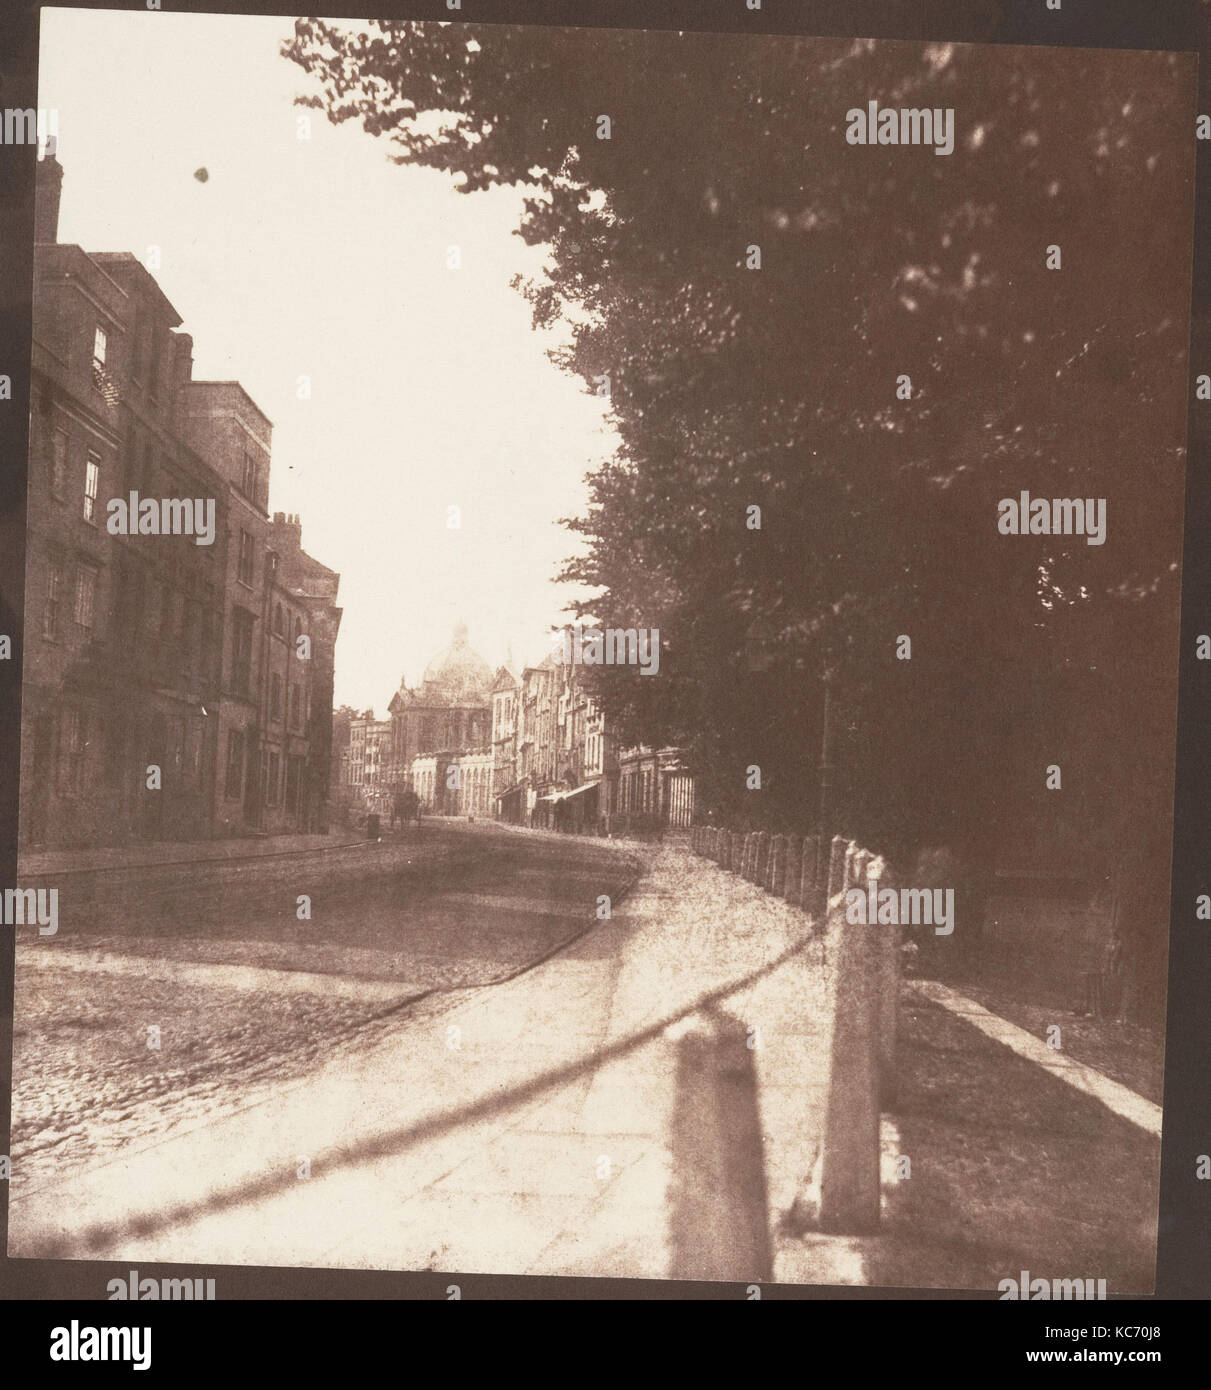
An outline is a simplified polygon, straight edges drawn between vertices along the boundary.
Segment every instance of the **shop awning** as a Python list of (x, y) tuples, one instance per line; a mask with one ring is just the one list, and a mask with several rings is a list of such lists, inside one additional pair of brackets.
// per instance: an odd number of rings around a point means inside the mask
[(593, 789), (600, 785), (600, 779), (583, 784), (575, 789), (563, 793), (562, 796), (565, 799), (581, 795), (581, 794)]

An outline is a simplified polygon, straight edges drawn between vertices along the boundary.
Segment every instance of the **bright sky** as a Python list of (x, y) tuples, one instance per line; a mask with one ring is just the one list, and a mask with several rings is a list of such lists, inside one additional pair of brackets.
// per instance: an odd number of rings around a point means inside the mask
[[(274, 423), (270, 510), (301, 513), (304, 549), (340, 573), (344, 613), (336, 663), (336, 702), (384, 710), (403, 673), (413, 685), (461, 616), (469, 625), (471, 643), (495, 669), (511, 644), (515, 667), (542, 655), (571, 591), (550, 581), (578, 539), (555, 522), (584, 508), (584, 474), (615, 448), (601, 401), (545, 358), (556, 340), (531, 330), (529, 307), (509, 279), (539, 273), (544, 254), (515, 237), (522, 197), (510, 189), (460, 196), (444, 174), (389, 163), (389, 144), (292, 102), (314, 86), (278, 51), (293, 22), (282, 18), (44, 9), (39, 106), (59, 111), (58, 157), (65, 170), (59, 239), (95, 251), (160, 252), (157, 280), (195, 339), (195, 378), (238, 379)], [(460, 247), (462, 269), (447, 270), (447, 247)], [(450, 506), (461, 508), (461, 530), (446, 526)], [(301, 375), (311, 378), (311, 399), (297, 399)], [(299, 138), (302, 115), (310, 119), (310, 139)]]

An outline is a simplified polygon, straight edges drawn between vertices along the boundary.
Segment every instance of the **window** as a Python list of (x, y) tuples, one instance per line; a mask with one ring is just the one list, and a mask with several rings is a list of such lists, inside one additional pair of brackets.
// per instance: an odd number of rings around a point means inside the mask
[(301, 727), (300, 708), (300, 687), (296, 685), (291, 691), (290, 696), (290, 722), (293, 727)]
[(46, 599), (43, 616), (43, 637), (48, 640), (56, 640), (59, 635), (59, 628), (63, 581), (63, 566), (60, 560), (52, 559), (47, 567), (47, 586)]
[(233, 612), (232, 663), (232, 684), (236, 694), (247, 697), (250, 689), (252, 651), (253, 645), (253, 616), (246, 611), (237, 608)]
[(97, 567), (84, 563), (78, 565), (75, 601), (75, 623), (88, 630), (92, 627), (94, 618), (96, 586), (98, 571)]
[(238, 558), (238, 578), (240, 582), (250, 587), (254, 584), (254, 537), (241, 529)]
[(257, 465), (254, 456), (245, 449), (243, 457), (243, 491), (250, 500), (256, 501), (258, 474)]
[(83, 510), (83, 519), (91, 524), (96, 525), (96, 504), (99, 485), (100, 463), (99, 456), (90, 451), (87, 458)]
[(93, 387), (102, 393), (108, 405), (116, 405), (118, 398), (115, 385), (107, 370), (106, 364), (107, 350), (107, 335), (105, 329), (99, 326), (95, 328), (91, 370), (91, 378)]
[(273, 620), (273, 630), (275, 634), (282, 635), (284, 632), (284, 620), (282, 607), (280, 603), (275, 605)]
[(225, 784), (225, 799), (236, 800), (240, 797), (243, 777), (244, 757), (244, 735), (242, 731), (232, 729), (228, 735), (227, 758)]
[(61, 499), (65, 492), (67, 469), (67, 451), (68, 437), (64, 431), (57, 429), (53, 432), (50, 460), (50, 473), (49, 482), (52, 495)]
[(270, 680), (270, 717), (276, 720), (281, 719), (282, 709), (282, 692), (281, 677), (276, 673), (272, 673)]
[(292, 756), (287, 759), (286, 776), (286, 808), (293, 814), (298, 815), (302, 812), (301, 798), (303, 758), (296, 756)]

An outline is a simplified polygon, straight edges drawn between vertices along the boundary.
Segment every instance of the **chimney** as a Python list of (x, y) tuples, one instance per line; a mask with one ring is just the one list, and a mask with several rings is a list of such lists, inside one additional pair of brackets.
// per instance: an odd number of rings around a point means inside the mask
[(301, 520), (299, 514), (281, 513), (273, 513), (273, 525), (278, 532), (277, 541), (285, 550), (294, 551), (301, 549)]
[(35, 203), (34, 234), (35, 244), (55, 244), (58, 239), (58, 224), (63, 170), (54, 154), (49, 152), (37, 164)]
[(190, 333), (173, 331), (170, 340), (173, 346), (172, 368), (173, 374), (172, 408), (172, 418), (175, 428), (179, 431), (183, 429), (187, 395), (187, 389), (192, 380), (194, 339)]

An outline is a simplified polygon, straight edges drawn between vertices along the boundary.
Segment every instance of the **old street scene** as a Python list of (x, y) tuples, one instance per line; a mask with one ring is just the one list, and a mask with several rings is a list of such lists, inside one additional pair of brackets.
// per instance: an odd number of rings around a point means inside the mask
[[(1156, 1261), (1185, 403), (1169, 386), (1190, 335), (1183, 255), (1193, 68), (1170, 55), (396, 22), (388, 25), (216, 16), (44, 12), (40, 102), (60, 110), (60, 137), (39, 159), (25, 617), (9, 1254), (28, 1257), (1016, 1291), (1020, 1273), (1148, 1293)], [(890, 108), (938, 115), (935, 142), (846, 138)], [(107, 60), (129, 48), (144, 58), (114, 92)]]

